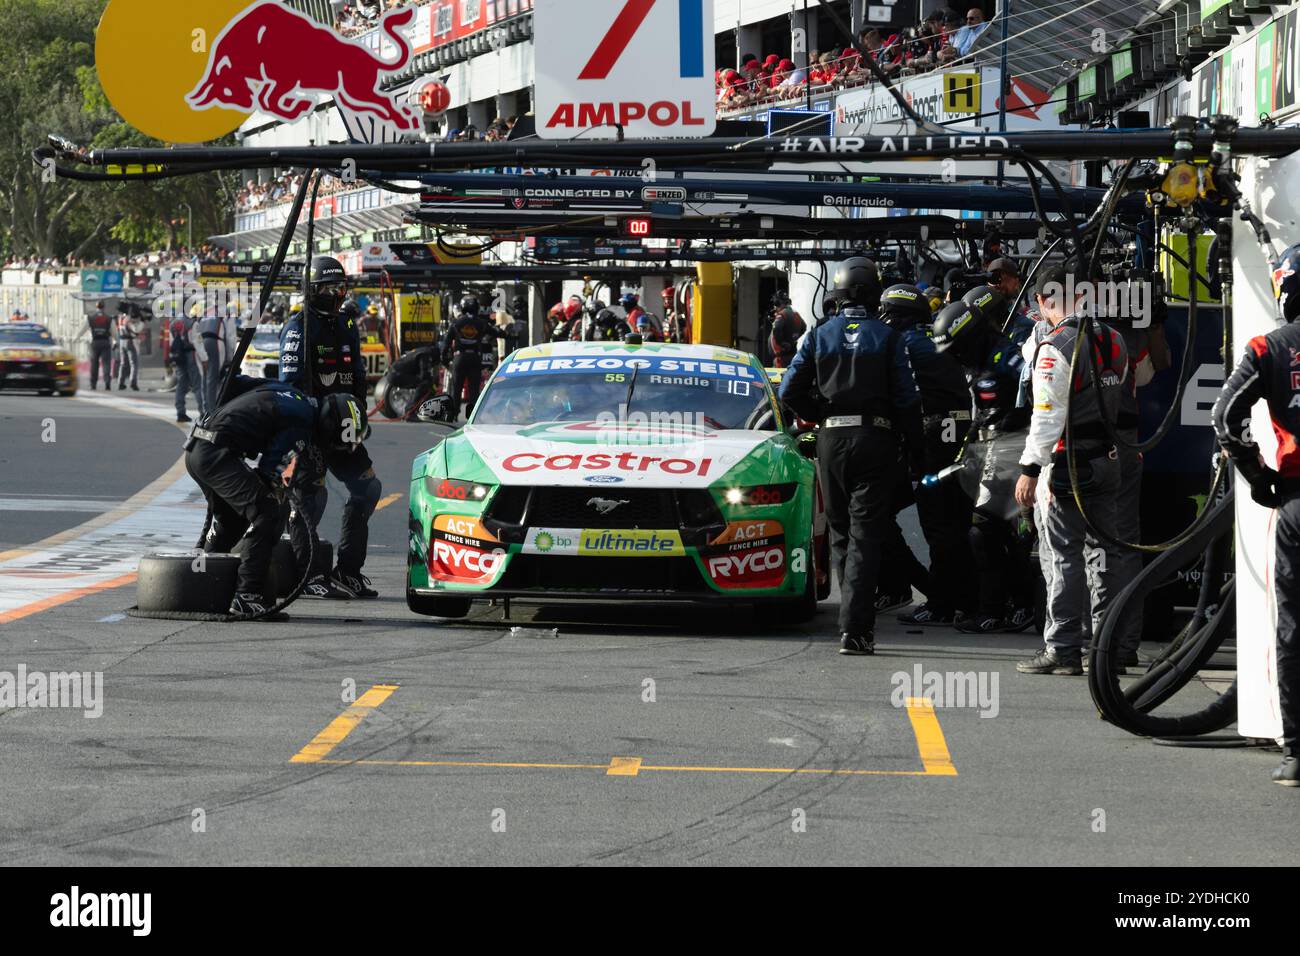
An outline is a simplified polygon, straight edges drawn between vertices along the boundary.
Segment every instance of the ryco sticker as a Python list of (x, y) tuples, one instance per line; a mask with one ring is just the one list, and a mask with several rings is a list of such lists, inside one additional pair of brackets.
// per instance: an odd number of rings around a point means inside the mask
[(488, 584), (493, 580), (503, 564), (506, 555), (503, 550), (486, 551), (478, 548), (461, 546), (448, 540), (436, 539), (433, 544), (429, 567), (431, 576), (436, 580), (467, 584)]
[(722, 589), (754, 589), (779, 587), (785, 576), (785, 556), (784, 547), (778, 547), (712, 556), (705, 559), (706, 570), (713, 584)]

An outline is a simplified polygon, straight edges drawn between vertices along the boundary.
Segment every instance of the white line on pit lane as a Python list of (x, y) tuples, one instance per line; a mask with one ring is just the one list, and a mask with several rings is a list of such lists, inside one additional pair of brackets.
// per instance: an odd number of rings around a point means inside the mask
[(0, 614), (72, 590), (95, 585), (136, 571), (141, 555), (162, 551), (187, 551), (192, 548), (204, 521), (206, 509), (197, 488), (188, 475), (182, 475), (142, 508), (104, 526), (96, 528), (65, 542), (0, 563)]
[(120, 506), (123, 501), (90, 501), (82, 499), (59, 500), (24, 498), (12, 498), (0, 497), (0, 511), (29, 512), (67, 512), (106, 513)]

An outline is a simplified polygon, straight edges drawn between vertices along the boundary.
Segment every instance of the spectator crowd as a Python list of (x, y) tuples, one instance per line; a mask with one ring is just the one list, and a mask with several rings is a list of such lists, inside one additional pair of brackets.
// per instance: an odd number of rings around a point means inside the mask
[(797, 66), (791, 58), (771, 53), (764, 60), (752, 54), (743, 55), (740, 69), (719, 70), (716, 77), (718, 106), (722, 111), (804, 97), (809, 92), (848, 88), (870, 82), (873, 76), (863, 61), (864, 50), (887, 78), (910, 76), (953, 65), (969, 55), (975, 43), (988, 25), (980, 8), (972, 6), (963, 18), (950, 8), (933, 12), (918, 26), (887, 35), (875, 27), (867, 27), (858, 35), (858, 50), (850, 46), (838, 51), (812, 51), (806, 68)]
[(384, 12), (395, 7), (416, 5), (431, 2), (431, 0), (367, 0), (354, 0), (350, 3), (333, 0), (332, 5), (335, 16), (333, 25), (336, 32), (348, 37), (360, 35), (376, 27)]

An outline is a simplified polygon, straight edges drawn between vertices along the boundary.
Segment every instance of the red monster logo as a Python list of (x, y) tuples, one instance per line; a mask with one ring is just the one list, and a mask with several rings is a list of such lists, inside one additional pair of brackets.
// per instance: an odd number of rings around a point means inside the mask
[(380, 90), (383, 76), (405, 68), (412, 56), (411, 46), (398, 31), (415, 17), (414, 9), (394, 10), (383, 18), (382, 29), (400, 49), (398, 59), (391, 63), (376, 56), (362, 44), (343, 39), (329, 29), (275, 0), (265, 0), (252, 6), (226, 25), (213, 43), (205, 76), (185, 100), (196, 110), (225, 107), (246, 111), (258, 110), (292, 122), (314, 108), (310, 94), (331, 94), (341, 108), (354, 113), (368, 113), (402, 131), (419, 129), (420, 121), (408, 107), (396, 105), (392, 96)]

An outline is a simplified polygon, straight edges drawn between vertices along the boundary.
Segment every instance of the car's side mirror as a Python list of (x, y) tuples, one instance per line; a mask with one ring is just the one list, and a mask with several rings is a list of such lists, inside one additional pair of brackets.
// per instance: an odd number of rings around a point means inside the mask
[(450, 419), (451, 403), (451, 396), (439, 395), (425, 401), (418, 409), (416, 415), (417, 420), (428, 424), (443, 423), (448, 423)]

